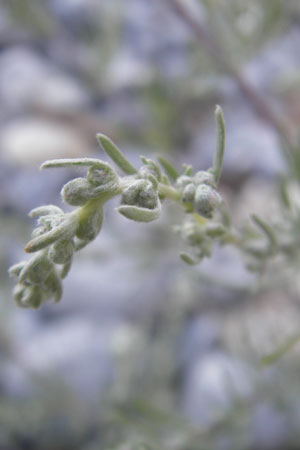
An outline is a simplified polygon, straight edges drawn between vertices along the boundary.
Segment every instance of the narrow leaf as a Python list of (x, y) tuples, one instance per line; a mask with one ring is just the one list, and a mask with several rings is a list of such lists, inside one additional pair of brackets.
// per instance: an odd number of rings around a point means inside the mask
[(42, 169), (49, 168), (63, 168), (75, 166), (84, 167), (93, 167), (101, 169), (110, 169), (111, 171), (111, 167), (105, 162), (98, 159), (88, 158), (76, 158), (72, 159), (57, 159), (45, 161), (41, 166), (40, 168)]
[(168, 176), (174, 181), (176, 181), (179, 176), (179, 174), (176, 168), (169, 162), (163, 157), (160, 155), (158, 155), (157, 158), (159, 162), (165, 171)]
[(109, 138), (102, 134), (97, 134), (97, 137), (98, 141), (103, 149), (107, 154), (115, 163), (118, 167), (119, 167), (127, 174), (131, 175), (137, 173), (137, 169), (131, 164), (123, 154)]
[(28, 253), (32, 253), (42, 249), (54, 243), (57, 239), (65, 237), (74, 233), (77, 226), (77, 222), (73, 220), (65, 221), (61, 224), (55, 227), (51, 230), (31, 240), (26, 246), (24, 250)]
[(214, 155), (213, 161), (213, 165), (211, 171), (214, 176), (216, 184), (218, 184), (221, 175), (223, 164), (224, 155), (225, 149), (225, 123), (223, 113), (221, 108), (218, 104), (215, 109), (216, 131), (216, 149)]
[(186, 264), (191, 265), (195, 265), (199, 263), (195, 260), (188, 254), (184, 252), (182, 252), (180, 253), (180, 257)]

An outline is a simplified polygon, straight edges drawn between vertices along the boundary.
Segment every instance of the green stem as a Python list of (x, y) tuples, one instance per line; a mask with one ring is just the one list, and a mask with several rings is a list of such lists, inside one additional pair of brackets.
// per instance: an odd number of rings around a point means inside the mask
[(75, 215), (79, 221), (83, 220), (88, 217), (89, 217), (92, 212), (98, 208), (101, 207), (109, 200), (113, 197), (122, 193), (122, 189), (120, 186), (120, 189), (112, 194), (111, 192), (103, 193), (102, 193), (100, 197), (95, 199), (90, 200), (84, 205), (80, 208), (71, 213)]
[(159, 195), (160, 195), (167, 198), (179, 203), (181, 198), (181, 195), (177, 190), (170, 186), (159, 183), (158, 185), (158, 189)]

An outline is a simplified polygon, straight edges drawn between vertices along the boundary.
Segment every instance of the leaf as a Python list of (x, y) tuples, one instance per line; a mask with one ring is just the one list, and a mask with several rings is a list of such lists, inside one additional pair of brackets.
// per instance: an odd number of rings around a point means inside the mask
[(213, 165), (211, 171), (213, 173), (215, 180), (217, 186), (221, 175), (223, 164), (224, 155), (225, 149), (225, 123), (223, 113), (221, 108), (218, 104), (215, 109), (216, 131), (216, 149), (214, 155), (213, 161)]
[(179, 174), (176, 168), (169, 162), (163, 157), (160, 155), (158, 155), (157, 158), (159, 162), (165, 171), (168, 176), (174, 181), (176, 181), (179, 176)]
[(102, 134), (97, 134), (97, 137), (98, 141), (103, 149), (110, 158), (114, 161), (117, 166), (123, 170), (126, 174), (130, 175), (135, 174), (137, 173), (137, 169), (132, 165), (118, 148), (108, 137)]
[(153, 209), (140, 207), (139, 206), (131, 205), (121, 205), (117, 208), (118, 212), (127, 218), (138, 222), (150, 222), (155, 220), (159, 218), (161, 213), (161, 205), (159, 199), (158, 202), (157, 207)]
[(101, 169), (108, 169), (112, 170), (112, 169), (109, 164), (105, 162), (98, 159), (88, 158), (74, 158), (70, 159), (57, 159), (45, 161), (41, 166), (40, 169), (51, 168), (63, 168), (75, 166), (84, 167), (93, 167)]
[(180, 257), (186, 264), (191, 265), (195, 265), (199, 263), (195, 260), (188, 254), (184, 252), (182, 252), (180, 253)]
[(66, 237), (69, 235), (73, 235), (77, 226), (77, 222), (72, 217), (72, 220), (66, 220), (62, 223), (51, 230), (33, 239), (28, 243), (24, 249), (26, 253), (32, 253), (42, 249), (50, 245), (60, 238)]

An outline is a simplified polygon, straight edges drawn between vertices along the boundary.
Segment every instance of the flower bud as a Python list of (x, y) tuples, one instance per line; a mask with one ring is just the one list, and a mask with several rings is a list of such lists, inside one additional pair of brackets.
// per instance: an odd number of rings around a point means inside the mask
[(176, 188), (182, 189), (187, 185), (193, 182), (193, 180), (190, 176), (184, 175), (183, 175), (179, 177), (178, 178), (175, 185)]
[(111, 170), (113, 169), (106, 168), (101, 169), (93, 167), (88, 170), (87, 176), (87, 180), (91, 185), (96, 186), (104, 185), (116, 179), (116, 174)]
[(74, 239), (61, 239), (57, 241), (49, 248), (49, 250), (48, 255), (50, 260), (54, 263), (57, 264), (66, 264), (72, 257), (75, 250), (75, 246), (73, 240)]
[(191, 202), (191, 204), (194, 200), (196, 188), (194, 184), (192, 183), (188, 184), (187, 184), (183, 190), (181, 200), (183, 202)]
[(80, 206), (85, 204), (91, 197), (90, 193), (91, 189), (91, 185), (89, 183), (86, 178), (79, 177), (72, 180), (65, 184), (61, 190), (61, 194), (65, 202), (72, 206)]
[(123, 190), (121, 202), (122, 205), (136, 205), (134, 206), (150, 209), (154, 209), (157, 205), (158, 199), (158, 195), (151, 182), (147, 180), (136, 180), (131, 183), (128, 187)]
[(141, 190), (138, 197), (138, 205), (144, 208), (153, 209), (155, 208), (157, 204), (158, 196), (157, 192), (153, 189), (152, 185), (149, 185), (144, 188), (146, 189)]
[(216, 190), (215, 191), (212, 187), (205, 184), (200, 184), (196, 189), (194, 205), (196, 212), (200, 215), (207, 218), (212, 218), (215, 209), (221, 202), (221, 197)]
[(198, 171), (193, 178), (194, 181), (196, 185), (202, 184), (206, 184), (212, 187), (214, 187), (215, 182), (213, 174), (209, 172), (205, 171)]

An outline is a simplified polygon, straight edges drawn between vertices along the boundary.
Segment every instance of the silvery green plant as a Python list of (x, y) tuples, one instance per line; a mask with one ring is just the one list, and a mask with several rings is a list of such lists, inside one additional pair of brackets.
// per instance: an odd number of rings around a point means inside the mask
[(101, 134), (97, 135), (98, 141), (105, 152), (123, 173), (122, 176), (108, 163), (101, 160), (88, 158), (51, 160), (42, 164), (41, 169), (77, 167), (86, 169), (86, 177), (78, 177), (65, 184), (60, 192), (65, 203), (76, 208), (67, 214), (59, 207), (52, 205), (45, 205), (34, 209), (28, 214), (36, 220), (36, 227), (32, 234), (32, 238), (25, 247), (25, 252), (34, 255), (29, 259), (14, 265), (9, 269), (10, 274), (16, 278), (17, 283), (14, 289), (14, 296), (18, 306), (37, 308), (47, 300), (52, 299), (57, 303), (62, 297), (62, 281), (70, 270), (75, 252), (80, 250), (97, 237), (101, 230), (104, 206), (113, 197), (120, 196), (120, 202), (117, 211), (128, 219), (138, 222), (152, 222), (160, 217), (162, 205), (167, 199), (175, 202), (184, 209), (186, 217), (182, 225), (175, 227), (190, 251), (181, 253), (182, 260), (188, 264), (193, 265), (210, 256), (215, 244), (232, 244), (238, 246), (247, 256), (250, 270), (261, 271), (268, 260), (279, 248), (276, 233), (270, 226), (254, 215), (253, 220), (258, 232), (248, 236), (232, 228), (227, 210), (220, 194), (217, 189), (221, 174), (224, 156), (225, 142), (225, 125), (222, 110), (218, 105), (215, 110), (216, 128), (216, 147), (211, 168), (205, 171), (194, 172), (192, 166), (184, 165), (181, 173), (160, 155), (157, 162), (141, 156), (142, 166), (138, 169), (129, 162), (113, 142), (107, 137)]

